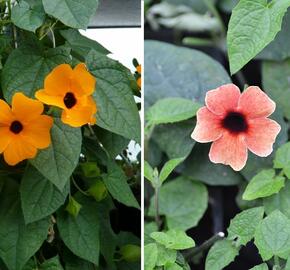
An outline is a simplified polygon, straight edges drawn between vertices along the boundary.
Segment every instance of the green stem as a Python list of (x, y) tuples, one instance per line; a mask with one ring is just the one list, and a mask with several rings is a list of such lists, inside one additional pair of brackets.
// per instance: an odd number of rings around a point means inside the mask
[(53, 48), (57, 47), (56, 46), (56, 44), (54, 32), (52, 28), (50, 27), (49, 29), (51, 33), (52, 37)]
[(157, 188), (159, 187), (155, 188), (155, 221), (159, 230), (159, 227), (160, 229), (161, 223), (159, 212), (159, 188)]
[(277, 270), (281, 269), (280, 261), (278, 256), (274, 256), (274, 264), (275, 264), (273, 268), (273, 269)]

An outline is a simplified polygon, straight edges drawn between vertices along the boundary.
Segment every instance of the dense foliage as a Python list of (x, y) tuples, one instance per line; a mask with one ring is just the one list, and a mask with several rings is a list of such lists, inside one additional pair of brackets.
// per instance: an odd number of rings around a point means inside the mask
[[(44, 82), (50, 73), (59, 65), (69, 64), (63, 67), (75, 67), (80, 63), (85, 63), (89, 73), (95, 78), (96, 86), (92, 96), (97, 107), (96, 124), (74, 127), (64, 123), (60, 108), (45, 105), (44, 114), (53, 117), (53, 125), (50, 132), (51, 140), (50, 146), (38, 151), (36, 157), (23, 161), (14, 166), (8, 166), (1, 155), (0, 166), (0, 270), (65, 269), (70, 270), (101, 269), (140, 269), (140, 208), (140, 159), (132, 158), (127, 146), (132, 139), (132, 145), (140, 142), (140, 119), (135, 97), (141, 95), (136, 80), (140, 75), (133, 74), (123, 65), (107, 56), (110, 52), (98, 43), (81, 35), (77, 29), (86, 29), (92, 16), (97, 12), (98, 0), (63, 1), (59, 0), (0, 0), (0, 70), (1, 76), (0, 97), (10, 104), (15, 93), (21, 92), (31, 99), (35, 99), (35, 92), (44, 87)], [(131, 213), (130, 222), (125, 223), (127, 213)], [(54, 91), (61, 91), (62, 83), (59, 79), (59, 88)], [(15, 147), (15, 156), (19, 153)], [(4, 113), (0, 112), (2, 121)], [(83, 84), (89, 83), (84, 79)]]

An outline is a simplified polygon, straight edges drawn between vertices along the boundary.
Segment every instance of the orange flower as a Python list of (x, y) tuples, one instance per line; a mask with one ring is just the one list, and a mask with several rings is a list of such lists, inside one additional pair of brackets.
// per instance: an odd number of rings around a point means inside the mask
[(234, 170), (239, 171), (245, 166), (247, 159), (248, 149), (255, 154), (262, 157), (270, 155), (273, 150), (273, 144), (281, 129), (280, 125), (276, 122), (268, 118), (275, 110), (275, 104), (259, 87), (253, 86), (248, 87), (241, 95), (239, 88), (233, 84), (228, 84), (207, 92), (205, 101), (206, 106), (201, 108), (197, 113), (197, 124), (192, 134), (192, 138), (201, 143), (212, 142), (209, 157), (212, 162), (230, 165)]
[(62, 64), (53, 69), (51, 73), (45, 78), (44, 88), (37, 91), (35, 95), (37, 99), (48, 105), (53, 105), (63, 109), (61, 118), (64, 123), (74, 127), (79, 127), (86, 124), (95, 124), (96, 120), (95, 115), (97, 111), (96, 105), (93, 99), (92, 95), (95, 89), (96, 80), (87, 70), (84, 63), (80, 63), (73, 69), (67, 64)]
[(13, 96), (12, 103), (12, 109), (7, 103), (0, 99), (0, 153), (4, 153), (4, 160), (10, 165), (15, 165), (23, 160), (36, 157), (37, 149), (43, 149), (48, 147), (51, 143), (50, 130), (53, 124), (53, 119), (46, 115), (42, 115), (44, 108), (43, 104), (36, 100), (30, 99), (21, 93), (17, 93)]
[(137, 84), (140, 89), (141, 89), (141, 73), (142, 72), (141, 65), (138, 65), (136, 68), (136, 70), (139, 76), (138, 76), (137, 80)]

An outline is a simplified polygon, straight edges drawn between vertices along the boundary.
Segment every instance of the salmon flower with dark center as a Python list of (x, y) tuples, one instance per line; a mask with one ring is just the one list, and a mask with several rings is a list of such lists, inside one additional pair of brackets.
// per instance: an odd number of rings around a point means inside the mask
[(44, 108), (43, 104), (39, 101), (31, 99), (20, 93), (16, 93), (12, 99), (12, 107), (2, 100), (0, 100), (0, 153), (4, 153), (4, 160), (10, 165), (14, 165), (26, 159), (34, 158), (37, 153), (37, 149), (43, 149), (48, 147), (51, 143), (50, 130), (53, 124), (53, 118), (46, 115), (42, 115)]
[(273, 150), (273, 145), (281, 129), (280, 125), (276, 122), (268, 118), (275, 110), (275, 104), (259, 87), (253, 86), (248, 87), (242, 94), (238, 87), (233, 84), (229, 84), (207, 92), (205, 100), (206, 106), (199, 109), (197, 113), (197, 123), (191, 137), (198, 142), (204, 143), (213, 142), (210, 149), (209, 158), (214, 163), (220, 163), (231, 166), (234, 170), (239, 171), (245, 166), (248, 155), (248, 150), (257, 155), (263, 157), (270, 155)]
[(97, 111), (96, 105), (92, 95), (95, 89), (96, 80), (87, 70), (84, 63), (79, 63), (73, 70), (69, 64), (62, 64), (53, 69), (49, 75), (45, 79), (44, 84), (44, 88), (37, 91), (35, 95), (37, 99), (48, 105), (52, 105), (63, 109), (61, 117), (62, 121), (67, 124), (74, 127), (79, 127), (86, 124), (95, 124), (96, 120), (95, 115)]

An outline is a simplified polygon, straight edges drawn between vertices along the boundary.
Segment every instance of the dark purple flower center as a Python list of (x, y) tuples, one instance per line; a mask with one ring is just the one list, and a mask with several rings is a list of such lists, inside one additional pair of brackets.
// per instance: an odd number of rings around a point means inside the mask
[(76, 105), (77, 101), (77, 100), (72, 92), (68, 92), (68, 94), (67, 92), (63, 100), (65, 105), (68, 109), (70, 109)]
[(23, 129), (23, 125), (18, 121), (16, 120), (12, 122), (10, 126), (10, 131), (14, 133), (15, 134), (19, 134)]
[(222, 121), (222, 126), (226, 129), (233, 133), (247, 132), (248, 126), (245, 116), (242, 113), (236, 112), (228, 112), (226, 116)]

